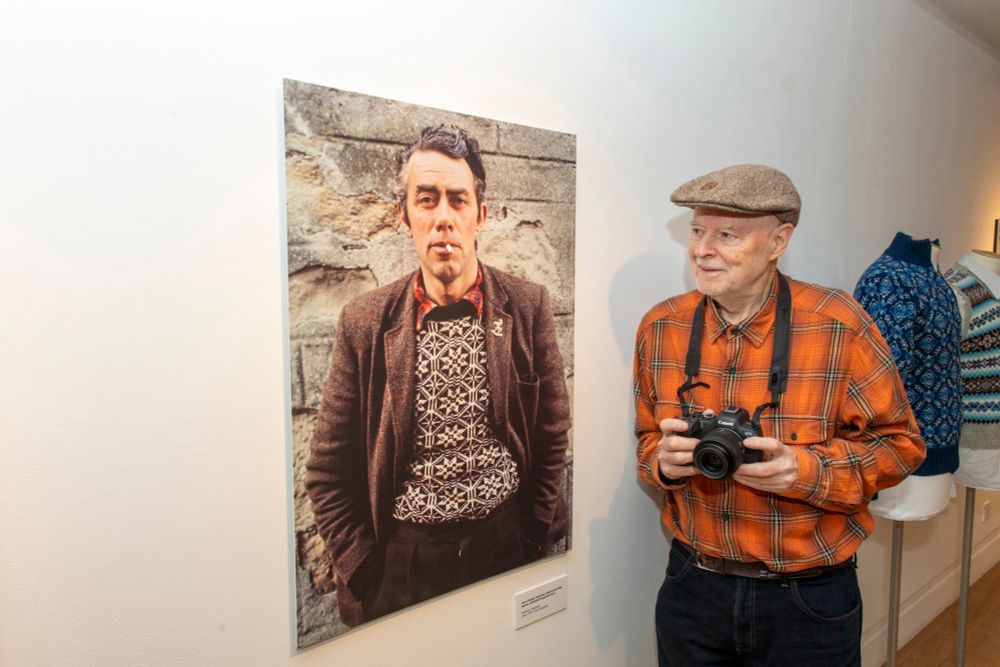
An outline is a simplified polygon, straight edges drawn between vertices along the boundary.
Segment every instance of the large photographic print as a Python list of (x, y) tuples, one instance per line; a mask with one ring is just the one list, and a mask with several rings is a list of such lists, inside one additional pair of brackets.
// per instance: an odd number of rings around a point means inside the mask
[(575, 167), (575, 136), (286, 80), (284, 86), (287, 230), (297, 625), (297, 646), (303, 648), (390, 613), (571, 548), (572, 453), (570, 419), (573, 366)]

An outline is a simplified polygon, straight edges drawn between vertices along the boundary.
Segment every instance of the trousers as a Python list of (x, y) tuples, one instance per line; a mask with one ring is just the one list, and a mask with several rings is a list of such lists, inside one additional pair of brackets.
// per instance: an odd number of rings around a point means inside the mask
[(698, 568), (691, 548), (674, 538), (664, 581), (658, 593), (655, 616), (659, 665), (663, 667), (745, 667), (794, 665), (805, 667), (861, 667), (860, 648), (862, 605), (855, 564), (851, 562), (813, 577), (765, 580), (720, 574)]
[(364, 605), (369, 619), (381, 616), (526, 564), (516, 503), (512, 500), (505, 503), (484, 519), (431, 525), (396, 522), (386, 542), (382, 576)]

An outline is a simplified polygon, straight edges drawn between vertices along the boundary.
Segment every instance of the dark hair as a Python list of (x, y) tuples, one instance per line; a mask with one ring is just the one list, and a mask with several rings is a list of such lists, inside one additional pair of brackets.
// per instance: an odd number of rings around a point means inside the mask
[(416, 141), (401, 151), (397, 156), (397, 167), (394, 193), (396, 200), (406, 216), (407, 178), (407, 167), (410, 157), (417, 151), (435, 151), (451, 157), (464, 159), (470, 168), (474, 177), (475, 194), (477, 206), (481, 205), (484, 198), (486, 182), (485, 170), (481, 159), (478, 141), (467, 134), (464, 130), (454, 125), (447, 126), (443, 125), (424, 128)]

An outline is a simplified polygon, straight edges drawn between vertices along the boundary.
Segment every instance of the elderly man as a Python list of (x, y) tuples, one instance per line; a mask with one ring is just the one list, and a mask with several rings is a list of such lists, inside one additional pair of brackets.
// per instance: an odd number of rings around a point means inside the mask
[(688, 251), (697, 290), (660, 302), (645, 315), (638, 329), (634, 365), (638, 470), (642, 480), (664, 491), (663, 522), (673, 536), (668, 566), (655, 606), (660, 665), (860, 665), (861, 602), (853, 555), (875, 524), (866, 507), (878, 490), (899, 483), (924, 460), (924, 447), (888, 347), (868, 315), (847, 293), (785, 278), (776, 268), (798, 222), (801, 199), (785, 174), (761, 165), (736, 165), (713, 172), (681, 185), (671, 196), (673, 203), (694, 209)]
[(486, 220), (485, 173), (477, 142), (458, 128), (429, 127), (398, 156), (397, 211), (404, 231), (412, 239), (420, 265), (415, 273), (359, 297), (345, 307), (339, 321), (331, 368), (314, 434), (305, 485), (313, 505), (316, 524), (333, 559), (341, 619), (354, 625), (518, 566), (542, 556), (566, 531), (566, 502), (561, 491), (569, 424), (569, 404), (547, 289), (482, 264), (477, 257), (477, 237)]

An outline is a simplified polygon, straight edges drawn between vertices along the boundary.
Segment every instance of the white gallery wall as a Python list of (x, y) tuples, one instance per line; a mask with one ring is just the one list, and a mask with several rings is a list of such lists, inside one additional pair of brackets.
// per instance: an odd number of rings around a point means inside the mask
[[(970, 248), (989, 249), (1000, 200), (1000, 61), (909, 0), (870, 2), (799, 0), (628, 2), (388, 3), (12, 2), (0, 26), (0, 591), (0, 665), (650, 665), (653, 661), (652, 606), (667, 555), (655, 500), (634, 479), (630, 349), (636, 322), (652, 303), (690, 288), (685, 266), (686, 211), (668, 203), (669, 191), (688, 178), (733, 162), (764, 162), (786, 171), (801, 188), (804, 215), (782, 266), (793, 277), (848, 289), (898, 232), (941, 239), (946, 267)], [(282, 77), (576, 134), (578, 138), (574, 550), (421, 606), (300, 653), (293, 649), (283, 228)], [(957, 597), (963, 489), (941, 516), (905, 527), (902, 640)], [(859, 556), (865, 603), (865, 663), (878, 666), (884, 655), (891, 525), (883, 520)], [(567, 573), (569, 609), (514, 632), (513, 593)], [(1000, 523), (976, 515), (975, 576), (1000, 559)], [(977, 500), (1000, 503), (1000, 494), (980, 493)]]

